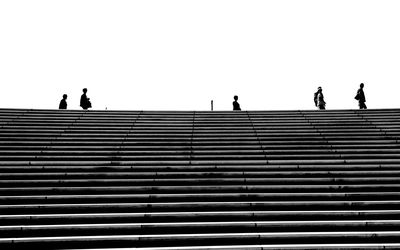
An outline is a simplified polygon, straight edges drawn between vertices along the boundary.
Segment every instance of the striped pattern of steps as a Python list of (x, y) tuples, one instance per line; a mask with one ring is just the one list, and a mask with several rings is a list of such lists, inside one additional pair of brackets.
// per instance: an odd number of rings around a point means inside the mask
[(400, 109), (373, 110), (200, 112), (27, 110), (21, 109), (0, 109), (0, 248), (83, 249), (95, 248), (196, 249), (400, 249)]

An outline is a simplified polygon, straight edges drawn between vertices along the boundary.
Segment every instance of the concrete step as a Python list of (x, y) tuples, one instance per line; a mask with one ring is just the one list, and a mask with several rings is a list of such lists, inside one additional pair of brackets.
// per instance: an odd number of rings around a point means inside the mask
[(99, 247), (146, 247), (192, 246), (200, 246), (206, 241), (208, 245), (226, 245), (267, 244), (285, 244), (289, 241), (293, 244), (333, 244), (337, 242), (354, 243), (358, 244), (363, 241), (370, 243), (394, 243), (400, 236), (400, 232), (396, 231), (372, 231), (366, 232), (343, 231), (339, 232), (298, 232), (290, 233), (286, 232), (282, 233), (236, 233), (206, 234), (172, 234), (150, 235), (115, 235), (93, 236), (46, 237), (18, 238), (4, 238), (0, 239), (0, 246), (21, 247), (54, 247), (62, 245), (65, 248), (80, 248), (84, 247), (88, 248)]
[(192, 165), (196, 166), (211, 165), (217, 166), (226, 165), (257, 165), (267, 167), (274, 165), (341, 165), (372, 164), (395, 165), (400, 164), (400, 159), (394, 157), (388, 158), (362, 159), (291, 159), (287, 160), (283, 159), (270, 159), (266, 160), (260, 159), (231, 159), (211, 160), (213, 159), (193, 160), (182, 155), (180, 159), (166, 158), (150, 160), (140, 159), (124, 159), (116, 157), (112, 158), (103, 157), (96, 160), (92, 160), (89, 158), (81, 160), (77, 159), (53, 160), (48, 158), (20, 160), (5, 160), (0, 162), (0, 168), (15, 166), (85, 166), (89, 165), (96, 166), (147, 166), (156, 166), (160, 165), (169, 166), (187, 166)]
[(218, 171), (201, 171), (201, 169), (197, 171), (171, 171), (171, 169), (165, 169), (165, 171), (158, 169), (149, 169), (143, 172), (139, 171), (132, 172), (115, 169), (111, 172), (103, 171), (89, 171), (78, 168), (82, 171), (76, 172), (53, 172), (45, 171), (41, 168), (37, 169), (39, 172), (27, 172), (25, 168), (20, 170), (15, 169), (15, 171), (11, 173), (7, 172), (1, 172), (0, 180), (23, 179), (33, 180), (44, 179), (56, 179), (60, 180), (67, 179), (84, 179), (89, 180), (98, 178), (99, 179), (131, 179), (129, 178), (143, 179), (170, 178), (194, 178), (198, 179), (205, 178), (282, 178), (319, 178), (323, 177), (328, 178), (365, 177), (385, 177), (400, 176), (400, 170), (382, 170), (378, 167), (376, 170), (354, 171), (332, 171), (298, 170), (298, 169), (283, 171), (273, 171), (269, 170), (259, 171), (236, 171), (232, 170), (228, 172)]
[(316, 232), (334, 232), (346, 230), (352, 230), (360, 232), (381, 231), (396, 231), (400, 225), (400, 220), (334, 220), (332, 221), (250, 221), (206, 222), (184, 222), (162, 223), (108, 223), (92, 224), (34, 225), (0, 226), (0, 237), (6, 238), (7, 237), (17, 238), (22, 237), (61, 237), (79, 235), (91, 235), (95, 236), (104, 235), (148, 234), (149, 235), (168, 234), (173, 231), (175, 235), (189, 232), (199, 234), (206, 234), (239, 233), (248, 233), (285, 232), (296, 233), (313, 231)]
[(22, 179), (4, 180), (0, 179), (0, 188), (4, 187), (8, 188), (13, 187), (47, 187), (88, 186), (92, 187), (101, 186), (160, 186), (169, 185), (173, 186), (190, 185), (197, 185), (201, 186), (206, 185), (286, 185), (363, 185), (370, 184), (374, 185), (383, 184), (400, 184), (400, 177), (357, 177), (335, 178), (331, 177), (303, 178), (296, 177), (288, 178), (221, 178), (206, 178), (202, 178), (155, 178), (143, 179), (139, 178), (133, 179), (77, 179), (33, 179)]
[(216, 138), (236, 138), (247, 137), (251, 138), (255, 137), (264, 138), (272, 138), (276, 137), (289, 138), (295, 138), (299, 137), (310, 138), (342, 138), (347, 135), (350, 138), (357, 138), (361, 136), (365, 137), (367, 139), (379, 138), (384, 136), (393, 135), (393, 136), (398, 135), (398, 132), (391, 131), (383, 132), (380, 131), (376, 132), (347, 132), (349, 133), (337, 132), (334, 133), (330, 132), (310, 131), (305, 133), (295, 132), (274, 132), (252, 131), (237, 131), (231, 130), (224, 133), (206, 133), (191, 131), (182, 131), (178, 133), (158, 133), (135, 131), (129, 130), (123, 131), (112, 131), (108, 133), (98, 130), (85, 132), (81, 131), (73, 131), (59, 130), (51, 132), (41, 131), (8, 131), (6, 130), (0, 133), (2, 139), (11, 138), (15, 136), (38, 137), (45, 137), (49, 136), (51, 137), (58, 136), (75, 138), (76, 135), (80, 135), (83, 137), (91, 138), (104, 137), (114, 137), (118, 138), (128, 136), (132, 138), (142, 137), (145, 138), (157, 137), (161, 138), (176, 137), (187, 137), (197, 139), (208, 139), (213, 140)]
[(42, 161), (52, 162), (56, 161), (60, 163), (68, 161), (72, 164), (76, 161), (88, 161), (92, 162), (97, 161), (109, 161), (120, 162), (124, 164), (138, 164), (148, 162), (154, 163), (161, 160), (163, 163), (182, 161), (183, 164), (200, 164), (204, 163), (217, 164), (229, 164), (234, 162), (243, 164), (254, 163), (266, 164), (293, 163), (296, 161), (303, 164), (319, 162), (323, 163), (350, 163), (360, 161), (367, 163), (377, 162), (381, 159), (386, 162), (396, 163), (400, 162), (400, 155), (395, 153), (389, 154), (328, 154), (321, 155), (319, 154), (311, 154), (301, 155), (285, 154), (273, 155), (261, 153), (247, 154), (232, 154), (226, 155), (222, 154), (208, 155), (190, 154), (190, 152), (176, 152), (172, 154), (161, 153), (159, 154), (140, 155), (120, 154), (116, 153), (112, 154), (95, 154), (75, 155), (71, 154), (53, 155), (46, 155), (42, 154), (36, 155), (21, 155), (17, 154), (7, 155), (2, 155), (1, 157), (5, 164), (10, 161), (20, 162), (28, 160), (31, 164), (35, 161), (41, 162)]
[(212, 147), (213, 145), (217, 148), (222, 147), (257, 146), (265, 148), (277, 146), (277, 148), (282, 147), (321, 147), (334, 148), (349, 147), (353, 148), (362, 147), (375, 147), (379, 145), (385, 144), (391, 147), (398, 147), (400, 140), (389, 138), (378, 140), (308, 140), (294, 139), (282, 141), (274, 140), (266, 141), (268, 140), (228, 141), (194, 141), (190, 140), (182, 141), (171, 141), (155, 140), (151, 141), (147, 140), (136, 141), (124, 139), (123, 141), (113, 140), (94, 140), (90, 141), (84, 140), (79, 141), (67, 140), (62, 140), (54, 138), (50, 138), (39, 140), (36, 138), (26, 138), (17, 140), (13, 139), (8, 141), (2, 141), (2, 145), (17, 146), (37, 146), (41, 145), (46, 146), (65, 146), (70, 147), (74, 145), (81, 146), (118, 146), (122, 147), (147, 146), (172, 146), (176, 147), (180, 146), (193, 147)]
[(9, 164), (5, 164), (0, 167), (1, 172), (6, 173), (21, 172), (36, 172), (40, 171), (63, 172), (75, 173), (85, 171), (91, 171), (102, 172), (106, 171), (115, 172), (125, 171), (144, 172), (180, 172), (184, 171), (195, 172), (200, 172), (204, 171), (217, 172), (244, 171), (244, 172), (253, 171), (283, 171), (287, 172), (294, 171), (294, 172), (303, 171), (307, 173), (310, 171), (355, 171), (362, 173), (368, 171), (385, 171), (400, 170), (400, 164), (323, 164), (303, 164), (299, 165), (295, 164), (267, 165), (247, 164), (206, 165), (208, 164), (198, 165), (192, 165), (188, 164), (184, 165), (162, 165), (158, 164), (150, 165), (127, 165), (105, 164), (94, 164), (90, 165), (84, 164), (66, 164), (63, 165), (45, 164), (32, 165), (35, 162), (31, 162), (31, 165)]
[(196, 144), (188, 145), (170, 145), (172, 146), (150, 144), (142, 143), (144, 144), (136, 143), (132, 144), (123, 142), (123, 143), (111, 145), (101, 145), (101, 143), (90, 143), (89, 145), (84, 142), (75, 144), (82, 150), (78, 151), (76, 146), (65, 143), (68, 145), (63, 145), (59, 142), (51, 142), (50, 145), (40, 142), (33, 144), (35, 142), (24, 142), (17, 143), (13, 143), (17, 145), (10, 145), (10, 142), (3, 142), (3, 145), (0, 145), (0, 151), (8, 153), (26, 151), (66, 152), (95, 151), (113, 151), (119, 151), (123, 152), (128, 151), (135, 151), (139, 152), (152, 151), (185, 150), (189, 150), (203, 152), (225, 151), (252, 150), (263, 150), (270, 153), (287, 152), (319, 152), (323, 151), (340, 152), (375, 152), (383, 150), (387, 152), (395, 152), (400, 149), (400, 145), (396, 144), (394, 140), (392, 144), (353, 144), (329, 145), (325, 143), (319, 145), (303, 144), (292, 144), (270, 145), (266, 144), (262, 145), (258, 144), (240, 145), (200, 145)]
[(316, 192), (373, 192), (377, 191), (382, 192), (400, 192), (400, 184), (370, 184), (324, 185), (304, 185), (306, 184), (292, 185), (288, 184), (284, 185), (201, 185), (192, 184), (194, 185), (181, 185), (163, 186), (159, 184), (151, 186), (112, 186), (108, 185), (98, 186), (58, 186), (36, 187), (14, 187), (0, 188), (0, 196), (19, 195), (53, 195), (64, 194), (68, 195), (103, 194), (138, 194), (155, 193), (159, 194), (172, 193), (180, 193), (184, 194), (191, 193), (258, 193), (262, 192), (271, 193), (293, 193)]
[(232, 202), (261, 201), (319, 201), (333, 200), (344, 201), (360, 201), (369, 199), (378, 201), (381, 200), (398, 200), (400, 197), (400, 192), (361, 192), (347, 193), (321, 192), (307, 193), (302, 193), (207, 193), (167, 194), (158, 194), (154, 193), (144, 194), (106, 194), (84, 195), (82, 194), (78, 196), (74, 195), (14, 195), (8, 196), (4, 195), (0, 197), (1, 204), (6, 205), (31, 204), (64, 204), (87, 203), (98, 203), (111, 202), (115, 203), (128, 202), (194, 202), (198, 201), (205, 202), (219, 201)]
[[(400, 249), (400, 244), (394, 243), (358, 243), (352, 244), (348, 244), (284, 244), (262, 245), (239, 245), (235, 246), (231, 245), (213, 246), (205, 246), (171, 247), (141, 247), (136, 249), (149, 250), (230, 250), (234, 249), (249, 250), (268, 250), (272, 249), (277, 250), (312, 250), (316, 249), (321, 250), (372, 250), (395, 249)], [(115, 250), (126, 250), (131, 248), (112, 248)], [(107, 248), (95, 248), (98, 250), (103, 250)]]
[(400, 209), (400, 201), (396, 200), (384, 200), (370, 201), (366, 200), (354, 201), (312, 201), (257, 201), (235, 202), (203, 202), (199, 201), (191, 202), (177, 202), (135, 203), (131, 202), (121, 203), (85, 203), (63, 204), (32, 204), (10, 205), (0, 205), (0, 211), (2, 215), (23, 214), (35, 214), (58, 213), (103, 213), (108, 212), (115, 213), (134, 212), (138, 213), (149, 212), (180, 212), (219, 211), (245, 211), (252, 210), (256, 211), (273, 210), (283, 210), (287, 211), (296, 210), (343, 210), (347, 209), (366, 210), (380, 210), (385, 209), (392, 210), (396, 210)]
[(350, 158), (355, 159), (360, 158), (396, 158), (399, 154), (399, 149), (350, 149), (352, 150), (338, 149), (302, 150), (275, 150), (263, 149), (249, 150), (245, 149), (227, 150), (201, 150), (191, 147), (180, 150), (148, 150), (144, 147), (141, 151), (126, 150), (119, 148), (116, 150), (107, 150), (98, 151), (92, 150), (88, 151), (84, 150), (78, 151), (60, 151), (50, 150), (32, 151), (0, 150), (0, 155), (5, 161), (7, 158), (20, 159), (24, 157), (31, 159), (32, 157), (39, 159), (43, 157), (54, 158), (58, 157), (61, 161), (65, 157), (76, 156), (82, 158), (86, 156), (95, 157), (109, 157), (110, 155), (124, 159), (132, 159), (146, 158), (150, 160), (156, 158), (171, 156), (175, 156), (178, 158), (182, 155), (192, 154), (192, 159), (201, 159), (213, 157), (213, 159), (224, 158), (238, 158), (245, 159), (251, 157), (257, 158), (262, 155), (266, 159), (279, 159), (283, 157), (286, 159), (290, 159), (294, 158), (298, 159), (309, 158), (317, 159), (322, 158), (326, 159), (333, 158)]
[(252, 210), (248, 211), (212, 211), (206, 212), (202, 211), (190, 212), (156, 212), (134, 213), (130, 212), (122, 213), (114, 213), (110, 212), (102, 213), (67, 213), (59, 214), (55, 213), (39, 214), (23, 214), (0, 215), (0, 221), (2, 225), (34, 225), (84, 223), (90, 223), (94, 224), (101, 223), (139, 223), (174, 222), (191, 222), (212, 221), (216, 222), (237, 221), (297, 221), (306, 221), (327, 220), (331, 221), (338, 220), (382, 220), (387, 219), (400, 220), (400, 210), (391, 210), (387, 209), (379, 210), (362, 210), (352, 209), (350, 210), (296, 210), (290, 211), (286, 210), (264, 211), (256, 211)]

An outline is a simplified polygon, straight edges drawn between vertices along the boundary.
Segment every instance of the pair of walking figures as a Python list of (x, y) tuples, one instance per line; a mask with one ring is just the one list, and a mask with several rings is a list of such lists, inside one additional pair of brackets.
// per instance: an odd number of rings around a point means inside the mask
[[(314, 93), (314, 100), (315, 106), (319, 108), (320, 110), (324, 110), (326, 105), (322, 91), (322, 88), (320, 87), (319, 86), (317, 92)], [(365, 105), (366, 100), (365, 95), (363, 90), (364, 86), (364, 83), (361, 83), (356, 95), (355, 98), (359, 103), (359, 108), (362, 109), (367, 109), (366, 104)]]

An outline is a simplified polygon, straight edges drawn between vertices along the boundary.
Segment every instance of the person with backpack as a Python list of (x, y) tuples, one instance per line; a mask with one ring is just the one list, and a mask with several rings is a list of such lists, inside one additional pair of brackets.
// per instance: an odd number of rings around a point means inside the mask
[(324, 101), (324, 97), (322, 92), (322, 88), (320, 87), (319, 86), (317, 92), (314, 93), (314, 100), (315, 106), (319, 108), (320, 110), (324, 110), (325, 108), (326, 102)]
[(238, 96), (236, 95), (234, 96), (233, 109), (235, 111), (239, 111), (241, 110), (240, 105), (237, 100), (238, 100)]
[(82, 93), (80, 101), (80, 105), (84, 110), (88, 110), (87, 109), (92, 107), (91, 105), (90, 98), (87, 98), (86, 94), (87, 92), (87, 88), (84, 88), (83, 91), (83, 95)]
[(59, 109), (67, 109), (67, 104), (66, 100), (67, 98), (67, 94), (65, 94), (64, 93), (63, 98), (60, 102), (59, 105)]
[(360, 90), (359, 88), (355, 97), (356, 101), (357, 99), (359, 103), (359, 108), (362, 109), (367, 109), (367, 106), (365, 104), (366, 100), (365, 95), (363, 90), (364, 86), (364, 83), (361, 83), (360, 86)]

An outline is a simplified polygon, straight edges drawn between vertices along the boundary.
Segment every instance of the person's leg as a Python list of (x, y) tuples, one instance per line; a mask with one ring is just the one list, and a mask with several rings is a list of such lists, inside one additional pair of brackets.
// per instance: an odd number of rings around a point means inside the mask
[(366, 104), (365, 106), (365, 102), (359, 102), (359, 105), (360, 109), (367, 109)]

